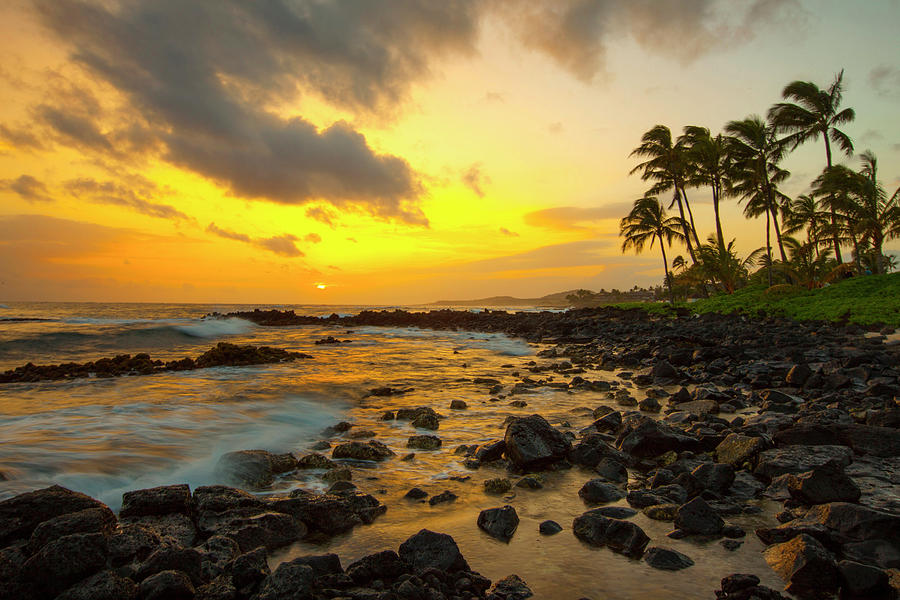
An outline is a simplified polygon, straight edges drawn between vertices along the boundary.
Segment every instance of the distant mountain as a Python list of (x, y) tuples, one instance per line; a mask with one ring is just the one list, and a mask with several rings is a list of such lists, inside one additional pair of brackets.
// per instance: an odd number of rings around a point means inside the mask
[(431, 305), (444, 306), (462, 306), (495, 307), (529, 306), (555, 308), (566, 308), (572, 304), (567, 300), (567, 296), (574, 294), (578, 290), (570, 290), (543, 296), (539, 298), (518, 298), (510, 296), (499, 296), (470, 300), (442, 300), (431, 303)]

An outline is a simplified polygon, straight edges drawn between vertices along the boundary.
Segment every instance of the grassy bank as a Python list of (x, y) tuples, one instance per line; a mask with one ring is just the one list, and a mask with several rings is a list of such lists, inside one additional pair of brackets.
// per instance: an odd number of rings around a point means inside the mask
[[(678, 308), (686, 308), (696, 313), (741, 313), (751, 315), (766, 315), (787, 317), (799, 320), (813, 320), (846, 321), (863, 325), (882, 324), (900, 328), (900, 273), (884, 275), (861, 276), (847, 279), (820, 289), (808, 290), (799, 287), (779, 286), (769, 289), (763, 286), (750, 286), (737, 291), (732, 295), (723, 294), (688, 304), (680, 304)], [(654, 313), (665, 314), (672, 310), (663, 303), (644, 304), (631, 303), (620, 305), (624, 308), (639, 307)]]

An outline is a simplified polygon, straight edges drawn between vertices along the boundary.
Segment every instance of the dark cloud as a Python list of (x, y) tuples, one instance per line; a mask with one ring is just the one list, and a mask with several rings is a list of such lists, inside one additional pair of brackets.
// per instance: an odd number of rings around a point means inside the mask
[[(130, 208), (139, 213), (153, 217), (174, 220), (194, 221), (191, 217), (171, 205), (158, 203), (144, 196), (133, 187), (110, 181), (99, 181), (89, 178), (80, 178), (64, 182), (64, 189), (75, 197), (97, 203), (120, 206)], [(158, 188), (151, 182), (144, 180), (144, 188), (155, 192)]]
[(710, 51), (727, 48), (752, 39), (758, 29), (771, 25), (787, 12), (797, 21), (803, 13), (798, 0), (754, 0), (742, 4), (744, 9), (735, 10), (735, 4), (724, 0), (548, 0), (540, 2), (529, 0), (499, 0), (494, 4), (526, 46), (549, 55), (558, 65), (587, 83), (604, 71), (607, 49), (611, 42), (629, 36), (648, 51), (671, 57), (687, 63)]
[(885, 96), (890, 96), (900, 94), (900, 69), (892, 65), (880, 65), (873, 68), (869, 73), (868, 80), (873, 89), (880, 95)]
[(24, 149), (39, 150), (44, 148), (44, 145), (36, 135), (26, 127), (10, 127), (0, 123), (0, 139), (7, 142), (20, 150)]
[(38, 119), (49, 126), (63, 141), (67, 141), (76, 147), (106, 151), (112, 151), (112, 145), (100, 129), (97, 123), (91, 118), (75, 114), (63, 107), (55, 107), (47, 105), (42, 105), (37, 108)]
[(524, 217), (525, 223), (531, 226), (562, 230), (584, 230), (589, 229), (586, 224), (593, 223), (605, 219), (619, 219), (630, 211), (631, 204), (627, 202), (616, 202), (593, 208), (573, 207), (555, 207), (527, 213)]
[(469, 167), (462, 173), (461, 178), (462, 182), (476, 194), (480, 197), (485, 197), (484, 186), (490, 183), (490, 178), (484, 173), (480, 164), (476, 163)]
[(310, 243), (321, 243), (322, 239), (320, 235), (315, 233), (311, 233), (304, 236), (303, 241)]
[[(270, 109), (295, 101), (301, 90), (316, 92), (332, 103), (361, 113), (391, 109), (406, 98), (411, 83), (429, 75), (431, 59), (449, 52), (473, 52), (478, 23), (476, 1), (454, 0), (437, 3), (424, 0), (388, 0), (379, 3), (344, 1), (331, 2), (271, 0), (259, 3), (234, 0), (193, 3), (171, 0), (102, 4), (79, 0), (36, 0), (43, 24), (74, 47), (72, 58), (127, 96), (134, 111), (154, 126), (153, 135), (163, 146), (166, 160), (217, 181), (239, 196), (290, 204), (324, 200), (340, 207), (360, 208), (378, 217), (424, 226), (428, 221), (417, 204), (422, 190), (417, 174), (402, 157), (378, 154), (349, 124), (341, 122), (321, 131), (301, 117), (285, 118)], [(103, 145), (103, 132), (83, 117), (65, 119), (50, 106), (40, 110), (41, 119), (73, 141)]]
[(499, 230), (502, 234), (507, 236), (514, 237), (519, 237), (519, 234), (504, 227), (501, 227)]
[[(302, 257), (306, 255), (295, 245), (302, 239), (292, 234), (284, 234), (267, 238), (253, 238), (249, 235), (228, 230), (216, 226), (215, 223), (210, 223), (206, 230), (209, 233), (227, 239), (247, 243), (267, 250), (279, 255), (287, 257)], [(316, 236), (316, 234), (308, 234), (305, 239), (309, 241), (311, 236)]]
[(30, 175), (24, 174), (15, 179), (8, 179), (0, 180), (0, 190), (14, 192), (23, 199), (29, 202), (48, 202), (54, 199), (48, 195), (48, 189), (44, 183)]

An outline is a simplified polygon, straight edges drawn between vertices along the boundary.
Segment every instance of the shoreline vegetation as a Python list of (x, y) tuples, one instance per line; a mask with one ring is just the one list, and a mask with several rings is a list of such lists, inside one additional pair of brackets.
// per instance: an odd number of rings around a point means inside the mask
[[(896, 268), (896, 257), (885, 253), (884, 243), (900, 236), (900, 188), (889, 194), (879, 177), (877, 158), (869, 149), (859, 154), (859, 171), (834, 162), (834, 150), (850, 158), (855, 153), (852, 139), (839, 128), (855, 120), (855, 110), (843, 107), (843, 71), (839, 72), (825, 89), (810, 81), (794, 81), (783, 87), (782, 100), (771, 107), (764, 118), (756, 114), (728, 122), (719, 134), (697, 125), (687, 125), (677, 138), (666, 125), (657, 125), (648, 130), (630, 155), (642, 161), (630, 171), (651, 184), (620, 223), (623, 253), (631, 249), (638, 253), (657, 245), (663, 259), (664, 285), (671, 303), (691, 297), (706, 298), (717, 293), (729, 295), (748, 285), (820, 287), (850, 274), (885, 274)], [(781, 189), (792, 174), (781, 165), (787, 155), (805, 143), (825, 143), (825, 167), (809, 184), (808, 193), (789, 198)], [(742, 204), (746, 219), (766, 218), (765, 245), (741, 257), (727, 235), (728, 224), (720, 218), (720, 203), (730, 199)], [(701, 189), (710, 191), (716, 230), (701, 242), (687, 192)], [(670, 257), (665, 250), (677, 243), (683, 246), (687, 254)], [(667, 210), (678, 209), (674, 217)]]

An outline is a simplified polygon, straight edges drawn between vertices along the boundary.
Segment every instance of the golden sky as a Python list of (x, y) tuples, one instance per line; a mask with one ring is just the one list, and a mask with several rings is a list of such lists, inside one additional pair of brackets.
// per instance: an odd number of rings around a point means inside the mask
[[(179, 0), (11, 0), (0, 9), (0, 301), (43, 300), (405, 304), (506, 294), (529, 297), (575, 288), (627, 288), (660, 283), (662, 271), (656, 248), (638, 256), (619, 253), (618, 220), (645, 188), (628, 157), (643, 132), (660, 122), (678, 133), (685, 124), (705, 125), (716, 132), (728, 121), (766, 112), (789, 80), (811, 80), (824, 87), (845, 68), (844, 105), (856, 108), (858, 120), (845, 128), (859, 150), (872, 149), (879, 157), (882, 180), (891, 191), (900, 183), (900, 75), (894, 29), (900, 22), (900, 2), (889, 0), (856, 3), (804, 0), (385, 0), (377, 2), (300, 0), (190, 2)], [(803, 192), (825, 163), (823, 149), (811, 143), (790, 155), (784, 164), (794, 175), (783, 190), (790, 195)], [(764, 244), (764, 221), (745, 221), (733, 199), (723, 209), (725, 233), (745, 252)], [(712, 231), (712, 210), (706, 190), (690, 190), (701, 236)]]

